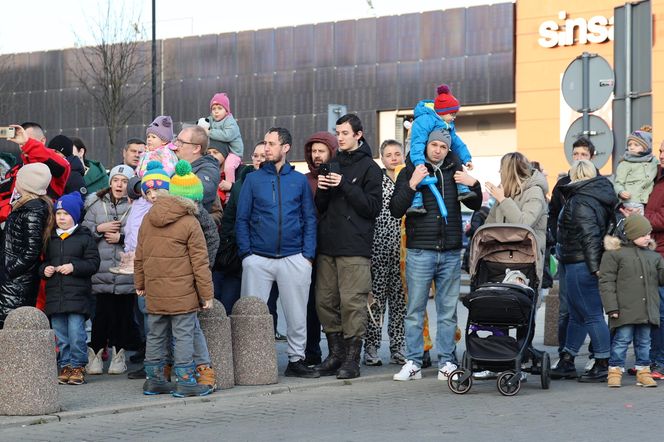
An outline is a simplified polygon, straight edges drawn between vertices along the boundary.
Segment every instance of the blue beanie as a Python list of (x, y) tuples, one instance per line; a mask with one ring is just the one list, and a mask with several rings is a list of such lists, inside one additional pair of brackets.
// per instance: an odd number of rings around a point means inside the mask
[(81, 195), (78, 191), (74, 191), (74, 192), (64, 195), (57, 200), (54, 205), (55, 210), (63, 210), (67, 212), (73, 219), (76, 225), (80, 221), (81, 213), (83, 209), (83, 201)]

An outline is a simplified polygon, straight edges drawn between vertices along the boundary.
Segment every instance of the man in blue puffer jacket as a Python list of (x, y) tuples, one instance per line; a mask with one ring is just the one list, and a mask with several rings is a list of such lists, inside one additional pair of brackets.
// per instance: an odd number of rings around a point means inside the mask
[(306, 315), (313, 260), (316, 255), (316, 231), (317, 219), (311, 190), (305, 176), (294, 169), (286, 160), (286, 155), (291, 146), (292, 138), (288, 130), (283, 128), (270, 128), (265, 137), (265, 149), (266, 161), (261, 168), (246, 177), (239, 197), (236, 220), (236, 239), (243, 266), (241, 296), (256, 296), (267, 302), (273, 282), (277, 283), (288, 328), (287, 334), (289, 363), (284, 375), (311, 378), (319, 377), (318, 373), (304, 363), (306, 339)]

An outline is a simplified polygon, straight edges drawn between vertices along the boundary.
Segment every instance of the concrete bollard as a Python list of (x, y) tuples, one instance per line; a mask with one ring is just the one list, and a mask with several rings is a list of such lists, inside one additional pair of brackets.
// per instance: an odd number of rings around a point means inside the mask
[(233, 350), (231, 330), (231, 322), (230, 318), (226, 316), (225, 309), (222, 303), (215, 299), (213, 302), (213, 308), (209, 310), (204, 310), (199, 313), (199, 319), (202, 331), (206, 339), (212, 366), (215, 370), (216, 374), (217, 384), (220, 389), (229, 389), (235, 386), (235, 380), (233, 358)]
[(61, 408), (58, 391), (57, 366), (55, 347), (55, 334), (50, 328), (48, 319), (41, 311), (33, 307), (21, 307), (9, 313), (0, 334), (0, 415), (18, 416), (29, 415), (41, 415), (58, 412)]
[(559, 301), (559, 287), (557, 282), (554, 282), (554, 285), (550, 289), (546, 299), (545, 316), (544, 345), (551, 346), (558, 346), (558, 331)]
[(232, 344), (235, 379), (236, 385), (259, 385), (274, 384), (278, 382), (278, 370), (272, 318), (265, 303), (258, 297), (243, 297), (235, 303), (231, 316)]

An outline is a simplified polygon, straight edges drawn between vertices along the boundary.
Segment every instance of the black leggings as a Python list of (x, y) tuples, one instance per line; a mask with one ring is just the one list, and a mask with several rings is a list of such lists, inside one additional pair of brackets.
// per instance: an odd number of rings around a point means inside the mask
[(140, 340), (139, 333), (134, 320), (134, 301), (135, 295), (131, 294), (98, 294), (96, 304), (95, 315), (92, 324), (91, 347), (96, 353), (108, 345), (109, 348), (115, 346), (118, 351), (121, 349), (130, 350), (137, 350), (140, 345)]

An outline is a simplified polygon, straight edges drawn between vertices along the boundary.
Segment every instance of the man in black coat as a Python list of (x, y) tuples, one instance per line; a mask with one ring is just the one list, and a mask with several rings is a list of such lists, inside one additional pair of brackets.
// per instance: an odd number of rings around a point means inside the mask
[(472, 196), (464, 200), (464, 205), (473, 210), (479, 210), (482, 202), (482, 192), (480, 183), (463, 171), (457, 171), (459, 159), (449, 151), (451, 139), (448, 131), (434, 131), (429, 136), (426, 148), (426, 164), (416, 166), (408, 159), (404, 170), (398, 175), (395, 190), (390, 203), (391, 216), (399, 218), (405, 215), (419, 184), (426, 176), (434, 175), (438, 178), (436, 186), (443, 199), (447, 212), (446, 219), (441, 215), (436, 197), (428, 187), (421, 188), (426, 214), (406, 214), (407, 255), (406, 260), (406, 279), (408, 290), (407, 313), (404, 321), (406, 337), (406, 363), (393, 378), (399, 381), (420, 379), (424, 347), (423, 336), (423, 323), (430, 287), (435, 282), (436, 294), (437, 328), (436, 345), (438, 353), (439, 380), (447, 380), (449, 374), (457, 368), (455, 352), (455, 334), (457, 326), (457, 306), (460, 289), (462, 234), (461, 211), (456, 184), (460, 183), (469, 186)]
[(315, 196), (315, 201), (320, 217), (318, 228), (318, 247), (316, 285), (316, 305), (321, 324), (328, 340), (329, 355), (317, 368), (321, 375), (335, 375), (342, 380), (360, 376), (360, 355), (366, 327), (368, 294), (371, 289), (371, 259), (375, 220), (382, 207), (382, 171), (373, 159), (371, 148), (363, 137), (362, 123), (355, 114), (346, 114), (336, 121), (336, 132), (339, 145), (336, 157), (330, 161), (330, 173), (318, 175), (318, 189)]

